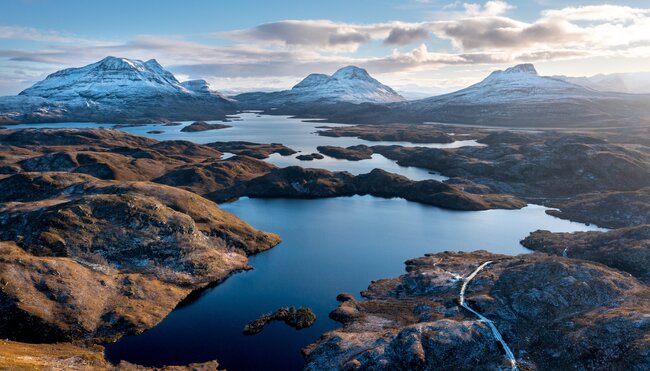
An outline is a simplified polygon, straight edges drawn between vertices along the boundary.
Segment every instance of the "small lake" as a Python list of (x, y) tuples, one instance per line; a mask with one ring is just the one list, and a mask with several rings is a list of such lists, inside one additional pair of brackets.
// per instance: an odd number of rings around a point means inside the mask
[[(536, 229), (559, 231), (592, 230), (596, 228), (547, 216), (542, 206), (531, 206), (516, 211), (496, 210), (473, 212), (451, 211), (397, 199), (384, 199), (367, 196), (351, 197), (311, 200), (262, 199), (244, 199), (222, 206), (258, 228), (280, 234), (284, 242), (273, 249), (249, 259), (254, 270), (234, 275), (217, 287), (206, 290), (197, 298), (178, 307), (156, 327), (138, 336), (126, 337), (107, 347), (107, 357), (112, 361), (126, 360), (134, 363), (155, 366), (205, 361), (217, 358), (221, 366), (230, 370), (298, 370), (304, 365), (300, 350), (317, 339), (321, 334), (339, 326), (327, 316), (337, 305), (335, 298), (340, 292), (349, 292), (356, 296), (375, 279), (393, 277), (404, 273), (404, 261), (431, 252), (483, 249), (504, 254), (517, 254), (530, 252), (519, 244), (520, 240)], [(243, 336), (242, 331), (245, 324), (266, 312), (290, 305), (312, 307), (318, 318), (313, 327), (299, 331), (280, 323), (271, 323), (259, 335)]]

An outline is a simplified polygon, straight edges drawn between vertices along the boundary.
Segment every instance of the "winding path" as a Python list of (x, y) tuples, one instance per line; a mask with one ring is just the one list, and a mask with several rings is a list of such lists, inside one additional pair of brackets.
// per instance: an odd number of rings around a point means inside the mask
[(487, 261), (482, 264), (473, 272), (468, 276), (464, 278), (464, 282), (461, 288), (459, 299), (460, 305), (477, 316), (481, 322), (486, 323), (490, 328), (494, 337), (499, 341), (502, 346), (511, 365), (513, 371), (518, 369), (517, 363), (514, 354), (508, 345), (507, 345), (502, 336), (496, 327), (493, 321), (484, 316), (473, 309), (465, 302), (465, 292), (468, 285), (473, 278), (486, 266), (494, 262), (491, 261)]

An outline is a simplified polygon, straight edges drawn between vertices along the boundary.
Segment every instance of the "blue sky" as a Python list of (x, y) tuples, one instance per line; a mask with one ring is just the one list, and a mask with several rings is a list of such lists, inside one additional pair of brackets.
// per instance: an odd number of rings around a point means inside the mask
[(181, 79), (205, 78), (217, 89), (232, 91), (287, 88), (310, 72), (330, 73), (347, 64), (360, 65), (384, 82), (403, 89), (436, 93), (476, 82), (492, 70), (523, 62), (533, 62), (542, 74), (589, 75), (599, 73), (647, 71), (650, 59), (650, 1), (619, 1), (615, 2), (542, 0), (524, 1), (357, 0), (335, 1), (211, 1), (203, 0), (159, 1), (3, 0), (0, 6), (0, 95), (15, 94), (57, 69), (84, 65), (110, 55), (141, 59), (156, 58)]

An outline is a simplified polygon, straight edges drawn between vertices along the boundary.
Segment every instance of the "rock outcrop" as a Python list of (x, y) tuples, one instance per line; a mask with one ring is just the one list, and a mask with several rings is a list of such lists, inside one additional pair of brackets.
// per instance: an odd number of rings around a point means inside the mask
[(343, 302), (330, 316), (343, 324), (342, 328), (328, 332), (315, 343), (304, 349), (308, 370), (335, 369), (408, 369), (412, 370), (447, 369), (496, 369), (509, 367), (499, 344), (486, 324), (478, 320), (477, 316), (459, 305), (459, 295), (464, 279), (484, 262), (492, 261), (469, 282), (464, 298), (471, 307), (492, 321), (513, 353), (520, 369), (560, 369), (569, 364), (578, 369), (621, 369), (640, 370), (650, 367), (648, 330), (650, 326), (643, 309), (650, 305), (650, 289), (632, 277), (594, 263), (536, 254), (511, 257), (479, 251), (470, 253), (439, 253), (407, 261), (406, 274), (397, 278), (374, 281), (362, 295), (367, 299), (359, 302), (347, 295), (339, 296)]
[(606, 232), (590, 232), (556, 233), (539, 230), (532, 233), (520, 243), (531, 250), (539, 251), (550, 254), (585, 260), (595, 261), (613, 268), (629, 273), (650, 286), (650, 225), (643, 225), (634, 227), (622, 228)]

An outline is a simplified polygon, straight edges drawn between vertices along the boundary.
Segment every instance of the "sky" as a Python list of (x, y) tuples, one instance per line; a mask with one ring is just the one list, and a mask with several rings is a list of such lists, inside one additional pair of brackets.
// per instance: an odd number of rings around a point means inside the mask
[(156, 59), (181, 80), (205, 78), (216, 89), (230, 93), (257, 90), (273, 90), (289, 88), (310, 73), (331, 73), (347, 64), (363, 67), (382, 82), (400, 90), (432, 95), (453, 90), (478, 81), (494, 70), (522, 63), (534, 63), (541, 75), (587, 76), (603, 73), (650, 72), (650, 0), (610, 1), (534, 0), (530, 1), (376, 0), (279, 0), (273, 1), (143, 0), (139, 1), (31, 0), (1, 0), (0, 5), (0, 95), (14, 95), (59, 69), (86, 65), (109, 55), (143, 60)]

